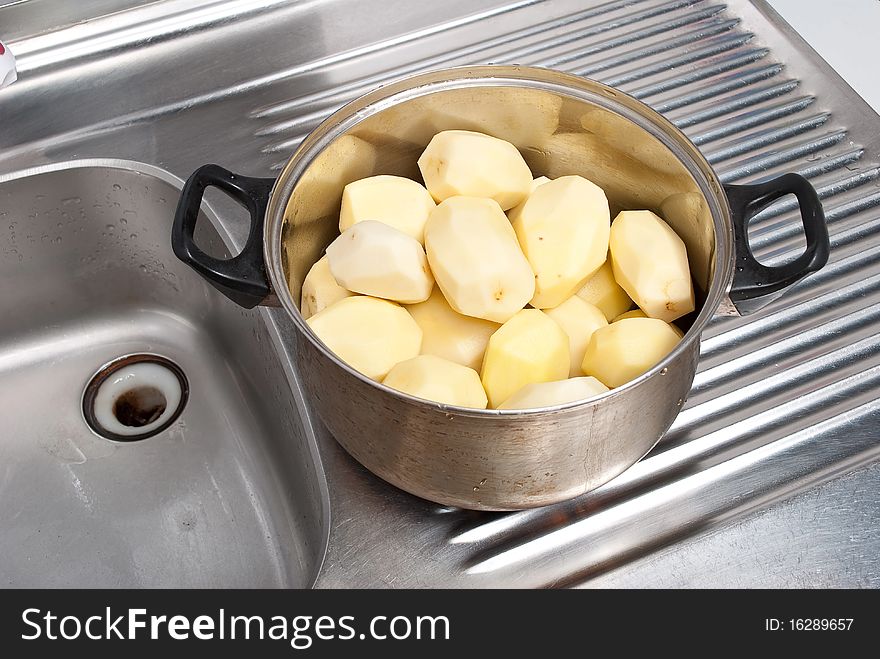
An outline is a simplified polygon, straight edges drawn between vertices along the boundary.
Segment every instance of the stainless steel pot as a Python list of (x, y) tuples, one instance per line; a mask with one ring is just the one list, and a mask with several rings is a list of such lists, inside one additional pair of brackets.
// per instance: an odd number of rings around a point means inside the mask
[[(241, 177), (213, 164), (198, 169), (187, 182), (178, 205), (172, 240), (175, 253), (241, 306), (281, 304), (296, 325), (298, 365), (317, 413), (342, 446), (369, 470), (402, 489), (438, 503), (482, 510), (512, 510), (544, 505), (577, 496), (612, 479), (646, 454), (669, 428), (689, 393), (698, 361), (700, 333), (715, 314), (735, 314), (753, 306), (759, 297), (777, 293), (827, 263), (829, 244), (821, 203), (807, 180), (793, 173), (757, 185), (723, 186), (695, 146), (669, 122), (636, 99), (596, 82), (549, 70), (521, 67), (486, 66), (444, 70), (408, 78), (374, 91), (338, 110), (307, 137), (290, 159), (277, 180)], [(686, 336), (666, 359), (638, 378), (606, 394), (586, 401), (527, 411), (475, 410), (447, 406), (409, 396), (366, 378), (337, 359), (309, 329), (298, 310), (302, 279), (336, 234), (342, 188), (350, 181), (380, 173), (419, 178), (415, 160), (436, 131), (455, 128), (484, 131), (517, 144), (536, 176), (583, 175), (605, 189), (613, 210), (645, 207), (661, 214), (686, 242), (699, 309), (679, 322)], [(779, 266), (764, 266), (751, 255), (746, 234), (750, 217), (789, 192), (798, 198), (808, 247), (795, 261)], [(251, 217), (250, 235), (242, 254), (224, 261), (207, 256), (192, 241), (203, 192), (209, 184), (221, 188), (247, 208)]]

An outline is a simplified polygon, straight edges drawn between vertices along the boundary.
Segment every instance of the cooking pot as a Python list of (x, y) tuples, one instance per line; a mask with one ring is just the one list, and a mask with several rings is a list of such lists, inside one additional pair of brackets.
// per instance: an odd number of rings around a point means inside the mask
[[(752, 185), (724, 185), (694, 145), (672, 124), (638, 100), (597, 82), (545, 69), (504, 66), (482, 66), (437, 71), (394, 82), (353, 101), (329, 117), (302, 142), (276, 179), (242, 177), (213, 164), (198, 168), (186, 182), (177, 209), (171, 237), (175, 253), (233, 301), (248, 308), (261, 304), (281, 305), (296, 326), (296, 360), (316, 412), (340, 444), (366, 468), (401, 489), (441, 504), (484, 510), (511, 510), (540, 506), (575, 497), (609, 481), (644, 456), (669, 428), (687, 397), (698, 365), (700, 334), (715, 314), (738, 314), (753, 307), (759, 297), (776, 294), (827, 263), (829, 240), (821, 204), (813, 187), (800, 175), (790, 174)], [(337, 234), (342, 188), (351, 181), (382, 173), (419, 179), (416, 160), (434, 133), (448, 129), (478, 130), (512, 142), (520, 149), (535, 176), (583, 175), (605, 189), (613, 216), (621, 209), (651, 209), (665, 218), (687, 245), (698, 309), (676, 323), (686, 332), (678, 346), (655, 367), (625, 385), (584, 401), (525, 411), (458, 408), (409, 396), (369, 379), (342, 362), (312, 333), (298, 309), (304, 275)], [(798, 199), (807, 249), (794, 260), (774, 267), (757, 262), (749, 247), (746, 228), (751, 217), (789, 192)], [(193, 238), (201, 199), (209, 185), (219, 187), (249, 211), (251, 225), (242, 253), (223, 260), (200, 251)]]

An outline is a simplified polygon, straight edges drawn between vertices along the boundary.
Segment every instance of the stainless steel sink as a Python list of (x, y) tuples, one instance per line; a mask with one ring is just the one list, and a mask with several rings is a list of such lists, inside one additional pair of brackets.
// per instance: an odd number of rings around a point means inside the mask
[[(290, 366), (276, 350), (277, 332), (265, 312), (242, 311), (226, 303), (172, 255), (168, 237), (180, 181), (157, 168), (124, 161), (80, 161), (0, 177), (0, 385), (4, 407), (0, 433), (0, 585), (14, 587), (54, 586), (107, 587), (142, 586), (207, 587), (311, 586), (324, 554), (327, 531), (327, 497), (313, 439), (292, 392)], [(149, 439), (115, 441), (99, 436), (86, 423), (82, 407), (83, 390), (96, 370), (122, 356), (143, 353), (159, 355), (180, 366), (189, 384), (189, 397), (177, 421)], [(199, 241), (214, 253), (226, 249), (211, 222), (203, 221)]]
[[(53, 270), (71, 249), (65, 277), (43, 281), (34, 263), (3, 252), (4, 276), (0, 286), (3, 392), (13, 416), (0, 416), (0, 583), (36, 583), (28, 556), (59, 583), (117, 570), (121, 581), (231, 585), (309, 584), (322, 554), (325, 524), (330, 534), (316, 586), (880, 586), (880, 344), (876, 329), (880, 311), (880, 118), (761, 0), (457, 0), (421, 4), (380, 0), (84, 0), (74, 3), (0, 2), (0, 36), (20, 61), (19, 81), (0, 92), (0, 175), (75, 158), (119, 157), (148, 162), (183, 178), (208, 161), (254, 176), (271, 176), (315, 125), (344, 102), (400, 76), (443, 66), (500, 63), (546, 66), (607, 82), (651, 105), (680, 127), (702, 149), (726, 183), (746, 182), (790, 170), (809, 177), (823, 197), (832, 243), (831, 260), (822, 271), (752, 317), (717, 319), (704, 333), (696, 385), (676, 425), (652, 453), (612, 483), (571, 502), (530, 512), (494, 516), (440, 508), (393, 489), (351, 460), (319, 423), (313, 427), (329, 491), (329, 515), (310, 434), (310, 412), (287, 365), (294, 343), (288, 322), (270, 311), (243, 315), (212, 292), (184, 287), (161, 236), (150, 232), (148, 246), (179, 278), (130, 273), (125, 258), (153, 267), (120, 238), (100, 234), (117, 216), (95, 225), (90, 252), (67, 233), (54, 245), (59, 220), (37, 235), (19, 226), (15, 238)], [(104, 362), (150, 343), (183, 366), (193, 387), (181, 430), (117, 448), (86, 433), (76, 393)], [(757, 216), (750, 229), (752, 248), (767, 261), (790, 258), (801, 246), (799, 217), (784, 200)], [(17, 182), (14, 187), (44, 212), (83, 192)], [(224, 238), (241, 245), (246, 232), (237, 208), (212, 202)], [(201, 499), (204, 524), (185, 534), (175, 513)], [(116, 283), (78, 262), (98, 255)], [(146, 546), (175, 557), (143, 564)], [(82, 465), (66, 438), (86, 442)], [(7, 249), (7, 217), (0, 217), (0, 250)], [(38, 442), (50, 443), (66, 462), (49, 455)], [(107, 496), (98, 497), (86, 483), (101, 483)], [(77, 496), (77, 481), (96, 512)], [(106, 344), (94, 332), (109, 326)]]

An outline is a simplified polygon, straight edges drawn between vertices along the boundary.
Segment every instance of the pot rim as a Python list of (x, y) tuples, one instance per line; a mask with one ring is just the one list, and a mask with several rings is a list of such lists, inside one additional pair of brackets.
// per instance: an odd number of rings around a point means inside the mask
[[(546, 68), (523, 66), (485, 65), (447, 68), (405, 77), (359, 97), (345, 105), (328, 117), (307, 136), (287, 161), (273, 187), (265, 216), (264, 258), (272, 287), (281, 305), (302, 334), (338, 367), (359, 379), (407, 402), (450, 415), (472, 417), (534, 417), (583, 408), (623, 395), (656, 375), (666, 375), (670, 364), (699, 341), (702, 331), (725, 300), (733, 278), (734, 259), (732, 221), (728, 202), (722, 186), (710, 164), (681, 130), (647, 105), (622, 91), (590, 79)], [(338, 358), (309, 328), (290, 292), (281, 258), (281, 239), (286, 209), (296, 183), (313, 161), (331, 142), (369, 117), (385, 109), (435, 92), (474, 86), (524, 87), (546, 91), (600, 106), (635, 123), (665, 145), (684, 166), (707, 201), (715, 229), (714, 276), (701, 309), (692, 325), (673, 351), (651, 369), (625, 384), (593, 397), (551, 406), (518, 410), (481, 409), (449, 405), (413, 396), (387, 386), (364, 375)]]

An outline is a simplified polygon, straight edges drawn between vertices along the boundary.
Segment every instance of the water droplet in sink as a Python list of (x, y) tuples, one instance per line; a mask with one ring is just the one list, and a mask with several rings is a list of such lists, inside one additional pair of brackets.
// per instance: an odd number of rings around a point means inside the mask
[(124, 217), (123, 217), (119, 220), (121, 225), (122, 223), (123, 225), (127, 224), (127, 219)]
[(112, 189), (113, 187), (113, 190), (117, 191), (121, 190), (121, 186), (118, 184), (113, 184)]
[(63, 241), (62, 240), (61, 236), (57, 236), (59, 237), (54, 238), (52, 242), (55, 244), (59, 244)]
[(116, 229), (115, 224), (111, 224), (113, 223), (106, 225), (107, 230), (112, 232), (113, 231)]
[(135, 233), (131, 233), (130, 236), (131, 239), (135, 239), (137, 238), (137, 234)]
[(70, 205), (77, 204), (81, 203), (81, 199), (78, 197), (72, 197), (68, 198), (62, 199), (62, 204), (65, 205)]

